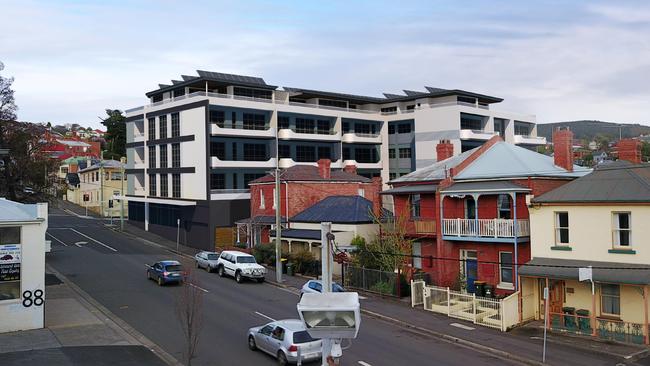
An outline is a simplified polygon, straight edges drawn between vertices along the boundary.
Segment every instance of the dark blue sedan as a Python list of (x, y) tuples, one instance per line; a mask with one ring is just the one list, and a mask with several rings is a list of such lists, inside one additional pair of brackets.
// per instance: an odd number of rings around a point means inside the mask
[(168, 283), (180, 283), (183, 281), (184, 273), (181, 265), (178, 261), (170, 260), (163, 260), (148, 266), (147, 271), (147, 278), (155, 281), (161, 286)]

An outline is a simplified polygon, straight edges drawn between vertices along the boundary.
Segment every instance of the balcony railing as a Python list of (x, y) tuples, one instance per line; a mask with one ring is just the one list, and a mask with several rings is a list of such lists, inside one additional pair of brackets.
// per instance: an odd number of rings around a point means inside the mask
[(414, 229), (416, 234), (434, 234), (436, 233), (436, 229), (435, 220), (415, 220), (414, 223)]
[[(444, 236), (471, 237), (498, 238), (515, 238), (515, 229), (514, 220), (508, 219), (459, 219), (443, 219), (442, 231)], [(517, 219), (517, 237), (524, 237), (530, 235), (529, 222), (527, 219)]]

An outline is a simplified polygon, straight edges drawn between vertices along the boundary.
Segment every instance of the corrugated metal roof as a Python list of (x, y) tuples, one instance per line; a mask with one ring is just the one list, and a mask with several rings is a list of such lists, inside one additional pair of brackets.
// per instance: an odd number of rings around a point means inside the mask
[(4, 198), (0, 198), (0, 222), (13, 222), (34, 221), (39, 220), (37, 214), (37, 210), (36, 205), (32, 205), (24, 204), (8, 200)]
[(497, 178), (518, 177), (559, 177), (576, 178), (589, 173), (590, 169), (575, 165), (573, 172), (569, 172), (563, 168), (555, 165), (553, 158), (506, 142), (501, 141), (496, 143), (492, 146), (453, 178), (456, 180)]
[[(104, 160), (103, 163), (103, 167), (106, 168), (120, 168), (125, 167), (125, 165), (118, 161), (114, 160)], [(79, 171), (79, 173), (85, 172), (98, 169), (101, 167), (101, 162), (98, 162), (86, 168)]]
[(519, 268), (519, 275), (524, 276), (547, 277), (557, 279), (578, 279), (578, 267), (584, 267), (593, 266), (593, 281), (598, 282), (624, 284), (634, 284), (641, 285), (650, 284), (650, 265), (635, 264), (615, 262), (608, 262), (547, 258), (535, 258)]
[[(319, 175), (318, 167), (310, 165), (295, 165), (295, 166), (282, 170), (280, 176), (281, 181), (331, 181), (362, 182), (367, 184), (372, 180), (359, 175), (350, 173), (340, 170), (330, 170), (330, 178), (324, 178)], [(272, 174), (268, 174), (249, 183), (250, 184), (274, 182), (275, 178)]]
[[(281, 232), (281, 237), (284, 238), (307, 239), (317, 240), (321, 240), (321, 230), (303, 229), (283, 229)], [(270, 237), (275, 237), (275, 230), (270, 231)]]
[(372, 211), (372, 202), (365, 198), (360, 196), (331, 196), (322, 200), (291, 218), (291, 221), (298, 222), (314, 222), (318, 223), (322, 222), (343, 223), (369, 223), (373, 222)]
[(417, 185), (402, 186), (382, 191), (380, 194), (388, 194), (392, 195), (399, 194), (405, 194), (428, 193), (432, 193), (436, 192), (438, 185), (434, 184), (421, 184)]
[(642, 164), (636, 165), (623, 161), (619, 161), (595, 169), (592, 173), (584, 176), (546, 193), (534, 199), (533, 202), (542, 203), (570, 203), (593, 202), (650, 202), (650, 164)]
[(442, 190), (442, 192), (447, 194), (454, 193), (461, 193), (484, 192), (488, 193), (505, 192), (527, 192), (531, 189), (519, 185), (509, 181), (476, 181), (472, 182), (458, 182)]
[(389, 182), (389, 184), (396, 183), (407, 182), (430, 181), (436, 181), (444, 179), (448, 176), (447, 171), (461, 163), (478, 148), (475, 148), (463, 153), (435, 163), (426, 167), (418, 169), (406, 175), (400, 177)]

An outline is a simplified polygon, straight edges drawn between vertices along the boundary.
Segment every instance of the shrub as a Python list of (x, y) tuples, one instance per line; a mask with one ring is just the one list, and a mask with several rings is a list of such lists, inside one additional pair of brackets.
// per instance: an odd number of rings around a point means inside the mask
[(258, 263), (270, 265), (275, 265), (275, 247), (270, 244), (258, 244), (253, 248), (252, 253)]
[(294, 271), (297, 273), (301, 273), (305, 275), (319, 275), (319, 261), (315, 260), (314, 254), (308, 251), (298, 251), (300, 252), (291, 253), (288, 257), (288, 261), (292, 263), (294, 267)]
[(369, 290), (373, 292), (384, 294), (393, 294), (394, 292), (394, 286), (390, 282), (386, 282), (382, 281), (378, 282), (371, 286)]

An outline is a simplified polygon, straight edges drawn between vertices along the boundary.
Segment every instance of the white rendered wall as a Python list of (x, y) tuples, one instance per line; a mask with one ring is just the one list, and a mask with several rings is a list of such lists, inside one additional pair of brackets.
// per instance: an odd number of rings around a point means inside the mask
[[(181, 198), (189, 199), (204, 200), (208, 199), (206, 183), (208, 173), (206, 151), (210, 147), (206, 142), (206, 123), (205, 116), (206, 112), (205, 107), (199, 107), (180, 112), (180, 130), (181, 136), (194, 135), (194, 141), (180, 143), (181, 155), (181, 167), (195, 167), (195, 173), (185, 173), (181, 174)], [(171, 175), (169, 185), (171, 195)], [(171, 159), (171, 146), (168, 154)]]

